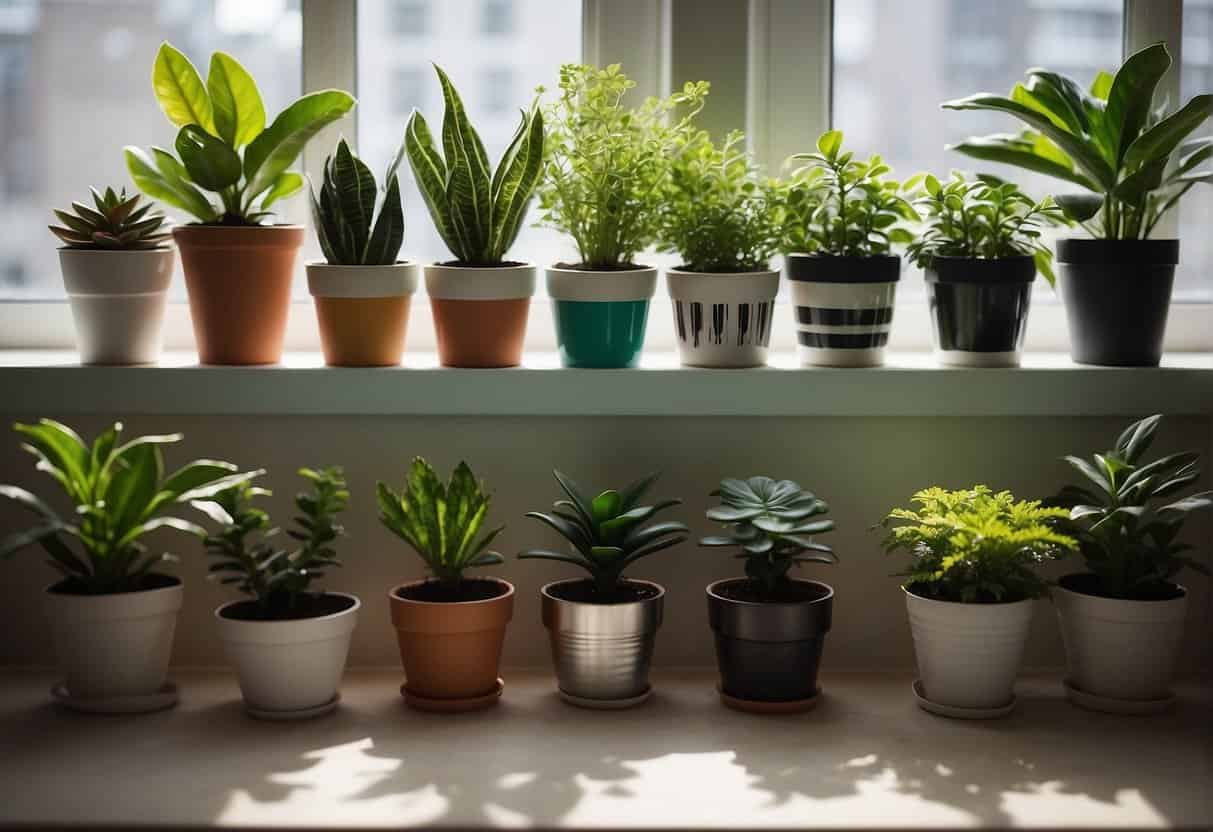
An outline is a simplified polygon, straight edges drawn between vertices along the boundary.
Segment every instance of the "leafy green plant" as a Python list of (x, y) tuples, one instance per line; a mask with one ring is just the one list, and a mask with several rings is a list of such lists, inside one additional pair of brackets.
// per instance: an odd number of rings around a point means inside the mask
[(832, 564), (839, 561), (830, 546), (814, 541), (810, 536), (830, 531), (835, 527), (832, 520), (815, 518), (828, 512), (828, 505), (796, 482), (756, 476), (745, 480), (731, 478), (722, 480), (719, 488), (711, 493), (721, 498), (721, 505), (707, 511), (707, 519), (725, 524), (727, 535), (702, 537), (699, 545), (707, 547), (734, 547), (743, 550), (736, 556), (745, 560), (745, 572), (760, 597), (775, 598), (788, 580), (788, 573), (793, 565), (810, 562)]
[(780, 251), (783, 234), (783, 193), (778, 182), (763, 176), (752, 156), (745, 151), (743, 133), (734, 130), (718, 148), (706, 132), (699, 132), (672, 161), (670, 178), (660, 207), (661, 229), (659, 250), (679, 252), (685, 269), (698, 272), (744, 272), (770, 269), (769, 261)]
[(445, 103), (442, 133), (443, 152), (439, 155), (424, 117), (415, 109), (408, 123), (405, 138), (406, 153), (435, 228), (460, 265), (499, 266), (516, 239), (541, 172), (544, 149), (544, 120), (536, 102), (529, 111), (523, 111), (520, 124), (493, 173), (482, 142), (468, 119), (460, 97), (444, 71), (435, 64)]
[(914, 201), (925, 221), (925, 228), (907, 248), (908, 257), (920, 268), (928, 268), (935, 256), (993, 259), (1027, 255), (1033, 256), (1038, 271), (1053, 285), (1052, 250), (1040, 241), (1043, 226), (1069, 224), (1060, 208), (1049, 196), (1038, 202), (1026, 195), (1014, 185), (990, 176), (979, 176), (976, 181), (967, 180), (958, 172), (953, 172), (951, 179), (943, 183), (930, 174), (923, 181), (924, 193)]
[(553, 560), (577, 565), (590, 573), (596, 597), (607, 601), (619, 590), (624, 570), (639, 559), (669, 548), (684, 541), (689, 530), (685, 524), (674, 521), (645, 524), (658, 512), (681, 503), (677, 498), (650, 505), (639, 505), (640, 501), (659, 475), (655, 473), (636, 481), (621, 491), (607, 489), (591, 499), (569, 478), (557, 470), (552, 472), (567, 499), (555, 501), (551, 513), (528, 512), (526, 516), (539, 520), (561, 534), (571, 544), (571, 552), (560, 552), (539, 548), (524, 550), (517, 557)]
[(151, 197), (192, 214), (204, 225), (259, 225), (276, 202), (297, 192), (305, 185), (302, 175), (288, 170), (308, 142), (319, 130), (347, 114), (356, 102), (348, 93), (329, 89), (304, 95), (281, 112), (267, 128), (263, 102), (254, 79), (234, 57), (218, 51), (212, 57), (205, 85), (189, 58), (166, 42), (159, 49), (153, 69), (153, 87), (162, 111), (179, 130), (174, 144), (177, 155), (156, 146), (149, 153), (137, 147), (125, 147), (126, 164), (136, 186)]
[(882, 544), (886, 552), (904, 551), (910, 555), (910, 568), (904, 573), (906, 589), (924, 598), (959, 603), (1006, 603), (1041, 597), (1048, 585), (1032, 568), (1076, 550), (1078, 542), (1055, 527), (1068, 514), (1064, 509), (1043, 506), (1040, 501), (1016, 501), (1010, 491), (994, 492), (985, 485), (977, 485), (969, 489), (951, 491), (936, 487), (921, 490), (911, 498), (917, 509), (898, 508), (891, 511), (882, 524), (888, 530)]
[(660, 214), (673, 160), (695, 134), (693, 120), (703, 106), (709, 85), (705, 82), (687, 83), (681, 91), (663, 99), (649, 98), (637, 107), (626, 107), (624, 97), (635, 85), (615, 63), (603, 69), (585, 65), (565, 64), (560, 69), (559, 96), (547, 109), (549, 131), (539, 198), (543, 223), (571, 237), (578, 248), (581, 268), (602, 270), (633, 268), (636, 254), (656, 242), (661, 225)]
[(1054, 501), (1070, 508), (1067, 531), (1077, 539), (1088, 569), (1097, 577), (1100, 595), (1115, 598), (1153, 597), (1168, 592), (1170, 579), (1185, 565), (1207, 576), (1210, 572), (1202, 563), (1183, 554), (1194, 547), (1176, 540), (1190, 512), (1213, 507), (1213, 491), (1202, 491), (1176, 500), (1176, 495), (1196, 482), (1201, 475), (1196, 452), (1178, 452), (1145, 463), (1143, 456), (1152, 443), (1162, 417), (1154, 415), (1133, 423), (1119, 435), (1112, 450), (1094, 454), (1089, 460), (1069, 455), (1064, 460), (1087, 480), (1085, 486), (1067, 485)]
[(151, 210), (155, 205), (150, 202), (140, 205), (141, 196), (137, 194), (128, 196), (124, 188), (116, 192), (112, 187), (107, 187), (104, 193), (90, 189), (94, 204), (92, 208), (80, 202), (72, 202), (72, 212), (57, 210), (52, 211), (63, 225), (47, 226), (68, 248), (104, 250), (145, 250), (163, 248), (170, 234), (163, 226), (166, 220), (163, 214)]
[(323, 577), (327, 569), (341, 566), (334, 545), (345, 532), (335, 519), (348, 505), (349, 491), (341, 468), (332, 467), (318, 470), (303, 468), (297, 473), (311, 483), (312, 492), (296, 494), (295, 504), (299, 514), (287, 534), (297, 542), (297, 549), (280, 548), (272, 541), (280, 529), (272, 528), (270, 518), (265, 511), (252, 505), (254, 499), (272, 493), (246, 481), (226, 489), (205, 500), (192, 500), (192, 505), (220, 525), (220, 530), (204, 537), (205, 550), (214, 559), (207, 571), (222, 584), (232, 584), (255, 600), (262, 618), (270, 620), (290, 617), (299, 608), (299, 599), (308, 593), (311, 583)]
[(167, 553), (150, 553), (141, 538), (158, 528), (172, 528), (202, 537), (206, 532), (200, 526), (167, 513), (193, 501), (204, 499), (256, 476), (260, 472), (241, 473), (230, 463), (211, 460), (194, 460), (165, 477), (161, 446), (181, 441), (181, 434), (141, 436), (122, 442), (123, 426), (118, 422), (88, 445), (71, 427), (44, 418), (34, 425), (18, 424), (14, 427), (24, 440), (23, 449), (38, 459), (37, 468), (50, 475), (61, 487), (74, 507), (70, 519), (64, 519), (30, 491), (11, 485), (0, 485), (0, 494), (40, 516), (36, 526), (0, 540), (0, 558), (37, 544), (49, 555), (49, 563), (65, 576), (61, 590), (81, 594), (107, 594), (141, 590), (156, 565), (176, 559)]
[(397, 493), (381, 482), (376, 486), (382, 524), (410, 545), (425, 562), (435, 578), (450, 587), (457, 587), (463, 579), (463, 569), (504, 563), (503, 556), (487, 548), (504, 527), (495, 528), (477, 537), (488, 513), (490, 498), (465, 462), (461, 462), (452, 473), (448, 484), (444, 485), (428, 462), (419, 457), (414, 459), (403, 492)]
[(314, 189), (309, 189), (314, 225), (323, 252), (328, 263), (334, 265), (391, 265), (395, 263), (404, 239), (404, 218), (398, 179), (396, 171), (402, 155), (399, 151), (390, 163), (384, 178), (384, 193), (377, 217), (375, 213), (378, 187), (368, 166), (351, 151), (346, 140), (342, 137), (334, 154), (326, 157), (322, 185), (318, 195)]
[(787, 184), (786, 202), (789, 216), (784, 243), (785, 251), (832, 256), (869, 257), (889, 255), (893, 245), (911, 243), (914, 235), (898, 222), (918, 222), (919, 216), (905, 194), (917, 187), (920, 177), (914, 177), (903, 184), (889, 178), (892, 169), (876, 154), (863, 162), (842, 149), (843, 133), (832, 129), (819, 137), (816, 152), (794, 154), (787, 162), (806, 162), (792, 171)]
[(1213, 174), (1196, 170), (1213, 156), (1213, 136), (1184, 142), (1213, 112), (1213, 95), (1197, 95), (1181, 108), (1168, 114), (1165, 106), (1151, 109), (1157, 86), (1172, 64), (1171, 56), (1162, 42), (1130, 55), (1114, 76), (1100, 71), (1086, 91), (1071, 78), (1043, 69), (1029, 69), (1024, 83), (1016, 84), (1008, 97), (982, 93), (943, 103), (947, 109), (996, 111), (1014, 115), (1031, 128), (1017, 134), (999, 134), (969, 139), (951, 147), (974, 158), (1013, 165), (1080, 186), (1089, 193), (1057, 196), (1057, 201), (1073, 220), (1084, 223), (1093, 236), (1111, 239), (1148, 238), (1161, 218), (1198, 182), (1213, 183)]

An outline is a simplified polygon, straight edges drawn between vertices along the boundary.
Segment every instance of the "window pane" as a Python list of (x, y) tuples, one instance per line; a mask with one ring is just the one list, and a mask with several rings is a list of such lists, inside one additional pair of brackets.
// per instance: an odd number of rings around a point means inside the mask
[[(1213, 184), (1196, 184), (1183, 199), (1179, 215), (1179, 231), (1181, 238), (1181, 264), (1177, 273), (1176, 293), (1181, 297), (1186, 294), (1208, 299), (1213, 292), (1213, 224)], [(1213, 0), (1184, 0), (1181, 89), (1183, 100), (1213, 91)], [(1195, 135), (1200, 136), (1213, 134), (1213, 122), (1207, 122)]]
[[(160, 111), (151, 90), (150, 75), (157, 47), (166, 39), (184, 51), (204, 75), (211, 51), (224, 50), (236, 56), (258, 81), (270, 118), (297, 96), (301, 88), (301, 21), (299, 0), (127, 0), (115, 3), (84, 0), (6, 0), (0, 3), (0, 298), (63, 297), (55, 240), (47, 229), (51, 207), (64, 207), (87, 196), (89, 186), (130, 185), (121, 150), (126, 144), (171, 146), (176, 132)], [(302, 223), (307, 206), (297, 198), (284, 211), (283, 220)], [(169, 210), (178, 222), (191, 219)], [(178, 277), (175, 290), (184, 292)]]

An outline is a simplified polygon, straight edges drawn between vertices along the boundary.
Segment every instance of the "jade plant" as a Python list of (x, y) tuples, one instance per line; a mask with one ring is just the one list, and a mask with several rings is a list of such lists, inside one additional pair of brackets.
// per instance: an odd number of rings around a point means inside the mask
[(103, 193), (91, 187), (92, 207), (80, 202), (71, 202), (71, 212), (55, 209), (53, 213), (63, 225), (47, 226), (68, 248), (103, 250), (146, 250), (163, 248), (170, 235), (165, 225), (166, 219), (164, 215), (153, 210), (155, 203), (148, 202), (140, 204), (142, 197), (138, 194), (128, 195), (124, 188), (117, 191), (108, 186)]
[(459, 265), (480, 266), (499, 266), (517, 238), (541, 172), (544, 149), (544, 119), (536, 104), (522, 113), (519, 126), (493, 172), (479, 135), (470, 122), (458, 93), (445, 72), (435, 64), (446, 107), (442, 129), (442, 153), (438, 152), (423, 114), (414, 109), (405, 133), (405, 149), (420, 191), (436, 229)]
[(634, 269), (637, 254), (657, 241), (665, 195), (673, 160), (695, 135), (693, 119), (702, 108), (708, 89), (707, 82), (687, 83), (682, 90), (662, 99), (649, 98), (635, 108), (625, 103), (625, 97), (635, 85), (615, 63), (603, 69), (585, 65), (565, 64), (560, 68), (559, 97), (546, 109), (549, 128), (539, 199), (542, 223), (571, 237), (577, 248), (580, 268), (596, 270)]
[(923, 598), (948, 602), (971, 603), (1008, 603), (1041, 597), (1047, 590), (1047, 582), (1034, 568), (1076, 550), (1077, 541), (1056, 527), (1068, 514), (1067, 510), (1043, 505), (1040, 501), (1017, 501), (1010, 491), (995, 492), (981, 484), (971, 488), (952, 491), (937, 487), (923, 489), (911, 497), (915, 508), (895, 508), (882, 523), (887, 532), (882, 543), (886, 554), (902, 550), (910, 556), (910, 566), (904, 575), (906, 589)]
[(128, 170), (136, 186), (147, 195), (192, 214), (201, 224), (245, 226), (258, 225), (269, 216), (271, 206), (303, 189), (304, 176), (289, 170), (309, 140), (322, 128), (348, 114), (356, 100), (344, 91), (326, 90), (305, 94), (276, 116), (267, 128), (265, 108), (254, 79), (235, 58), (219, 51), (213, 54), (205, 84), (188, 57), (166, 42), (158, 50), (152, 76), (155, 95), (168, 120), (179, 129), (174, 144), (175, 153), (153, 146), (149, 153), (135, 146), (124, 149)]
[(256, 476), (258, 472), (240, 473), (232, 463), (204, 459), (193, 461), (165, 476), (161, 446), (181, 441), (182, 434), (138, 436), (124, 441), (122, 423), (114, 424), (88, 444), (69, 426), (44, 418), (36, 424), (14, 425), (24, 442), (22, 447), (38, 460), (37, 467), (56, 481), (74, 507), (71, 517), (63, 518), (35, 494), (14, 485), (0, 485), (0, 495), (35, 513), (39, 519), (35, 526), (0, 540), (0, 558), (37, 544), (49, 557), (49, 564), (64, 576), (57, 591), (93, 595), (138, 591), (154, 585), (154, 568), (177, 558), (161, 551), (149, 551), (142, 538), (157, 529), (170, 528), (202, 537), (205, 529), (174, 514), (180, 507), (212, 496)]
[[(309, 189), (314, 227), (326, 260), (330, 265), (395, 265), (404, 237), (404, 219), (397, 170), (402, 155), (398, 152), (388, 166), (384, 179), (382, 201), (377, 199), (379, 189), (368, 166), (351, 151), (346, 140), (342, 137), (333, 155), (325, 159), (322, 185), (318, 193), (313, 189)], [(380, 208), (376, 216), (377, 200)]]
[(342, 469), (333, 467), (317, 470), (302, 468), (297, 473), (311, 484), (311, 491), (297, 494), (294, 503), (299, 514), (286, 534), (296, 542), (285, 549), (274, 542), (280, 529), (272, 528), (268, 513), (252, 504), (256, 498), (270, 495), (270, 491), (245, 481), (219, 492), (208, 499), (192, 501), (192, 505), (220, 525), (219, 531), (205, 535), (204, 546), (212, 561), (208, 570), (212, 578), (225, 585), (232, 584), (256, 603), (258, 619), (267, 620), (289, 619), (301, 612), (313, 581), (323, 578), (327, 569), (341, 566), (334, 545), (345, 532), (335, 519), (348, 505), (349, 493)]
[(684, 523), (673, 521), (647, 523), (651, 518), (662, 510), (681, 504), (681, 500), (673, 499), (643, 506), (639, 503), (660, 474), (651, 474), (620, 490), (608, 489), (591, 498), (570, 478), (558, 471), (552, 472), (567, 499), (557, 500), (550, 513), (534, 511), (525, 515), (545, 523), (566, 539), (570, 545), (570, 551), (562, 552), (539, 548), (526, 549), (517, 556), (522, 559), (544, 559), (573, 564), (587, 571), (592, 579), (594, 599), (604, 603), (608, 602), (620, 592), (623, 571), (638, 560), (683, 542), (690, 530)]
[(814, 541), (811, 536), (834, 530), (834, 521), (820, 517), (829, 511), (827, 503), (791, 480), (776, 480), (762, 475), (744, 479), (725, 478), (710, 495), (720, 497), (721, 505), (707, 510), (707, 519), (724, 524), (727, 534), (703, 537), (700, 546), (738, 548), (742, 551), (736, 556), (745, 560), (745, 572), (755, 596), (762, 601), (776, 601), (783, 597), (790, 581), (788, 574), (793, 565), (808, 563), (836, 564), (838, 560), (831, 546)]
[(1087, 192), (1056, 197), (1070, 218), (1083, 224), (1093, 236), (1109, 239), (1141, 239), (1149, 237), (1162, 217), (1197, 183), (1213, 183), (1213, 174), (1198, 169), (1213, 156), (1213, 136), (1185, 141), (1213, 112), (1213, 94), (1200, 94), (1170, 113), (1165, 103), (1155, 109), (1153, 102), (1158, 84), (1171, 67), (1172, 59), (1163, 43), (1156, 43), (1129, 56), (1114, 75), (1100, 71), (1085, 91), (1077, 82), (1059, 73), (1037, 68), (1027, 70), (1026, 81), (1015, 85), (1008, 97), (982, 93), (943, 103), (945, 109), (998, 111), (1017, 117), (1030, 128), (1018, 134), (998, 134), (966, 140), (951, 147), (974, 158), (1018, 166), (1083, 188)]

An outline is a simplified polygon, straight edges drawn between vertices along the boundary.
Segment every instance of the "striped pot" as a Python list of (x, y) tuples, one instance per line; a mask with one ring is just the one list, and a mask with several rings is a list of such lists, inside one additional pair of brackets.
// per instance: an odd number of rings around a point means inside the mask
[(672, 269), (667, 271), (667, 285), (672, 302), (681, 362), (684, 366), (716, 368), (742, 368), (766, 365), (775, 301), (780, 277), (778, 271), (765, 271), (734, 273), (704, 273)]
[(797, 327), (798, 347), (802, 366), (865, 367), (882, 365), (892, 321), (896, 286), (900, 276), (901, 261), (899, 256), (851, 257), (790, 254), (785, 257), (786, 275), (791, 282)]

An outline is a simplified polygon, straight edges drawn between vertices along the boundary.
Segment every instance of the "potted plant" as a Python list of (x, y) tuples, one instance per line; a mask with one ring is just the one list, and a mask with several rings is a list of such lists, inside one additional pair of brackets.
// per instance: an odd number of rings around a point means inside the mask
[(299, 515), (288, 534), (295, 542), (291, 548), (280, 548), (273, 540), (279, 529), (271, 528), (268, 513), (252, 504), (253, 500), (270, 492), (243, 482), (194, 505), (221, 526), (218, 531), (205, 537), (204, 546), (213, 560), (208, 570), (221, 584), (232, 584), (250, 598), (222, 604), (214, 613), (225, 650), (235, 665), (247, 712), (254, 717), (278, 720), (307, 718), (331, 712), (340, 700), (338, 691), (360, 605), (358, 597), (342, 593), (310, 591), (312, 582), (324, 577), (325, 570), (340, 565), (334, 547), (344, 531), (335, 519), (347, 506), (349, 493), (340, 468), (319, 470), (301, 469), (298, 473), (311, 483), (311, 493), (299, 493), (294, 500)]
[(1034, 609), (1034, 601), (1046, 593), (1047, 583), (1033, 568), (1074, 550), (1077, 542), (1054, 527), (1068, 513), (1063, 509), (1043, 506), (1039, 501), (1016, 501), (1012, 493), (978, 486), (953, 492), (935, 486), (918, 492), (911, 498), (916, 508), (894, 508), (882, 523), (888, 530), (883, 542), (886, 553), (905, 551), (911, 560), (902, 586), (909, 615), (919, 673), (913, 689), (921, 707), (936, 714), (962, 718), (990, 718), (1009, 714), (1016, 704), (1014, 686)]
[(536, 105), (523, 112), (520, 125), (493, 172), (480, 138), (470, 123), (458, 93), (443, 70), (435, 65), (446, 105), (442, 133), (443, 153), (438, 153), (424, 117), (415, 110), (408, 123), (405, 138), (406, 152), (420, 191), (436, 229), (455, 259), (425, 266), (425, 280), (435, 324), (440, 362), (447, 367), (506, 367), (520, 364), (528, 314), (535, 283), (535, 265), (505, 259), (518, 234), (541, 171), (544, 148), (544, 120)]
[(636, 264), (639, 253), (657, 241), (664, 195), (672, 160), (693, 134), (692, 120), (702, 107), (708, 86), (705, 82), (688, 85), (665, 99), (649, 98), (637, 106), (625, 105), (626, 94), (636, 85), (614, 64), (602, 69), (591, 66), (567, 64), (560, 68), (559, 96), (547, 109), (549, 132), (539, 197), (542, 223), (570, 237), (578, 249), (578, 263), (558, 263), (547, 269), (547, 291), (553, 302), (558, 346), (565, 367), (635, 367), (642, 350), (649, 305), (656, 286), (657, 268)]
[(44, 418), (36, 424), (16, 424), (25, 449), (38, 460), (37, 468), (53, 477), (74, 507), (70, 516), (64, 519), (37, 496), (14, 485), (0, 485), (0, 494), (38, 515), (37, 524), (0, 541), (0, 558), (34, 545), (40, 546), (62, 578), (46, 588), (44, 605), (49, 633), (65, 678), (51, 690), (55, 699), (74, 709), (102, 712), (142, 712), (169, 707), (177, 701), (176, 686), (166, 680), (176, 618), (184, 597), (181, 579), (159, 572), (157, 567), (176, 558), (157, 549), (150, 552), (142, 539), (157, 529), (170, 528), (202, 536), (204, 529), (170, 513), (256, 475), (238, 472), (234, 464), (198, 459), (165, 476), (160, 446), (181, 441), (181, 435), (143, 436), (124, 441), (122, 424), (116, 424), (88, 444), (70, 427)]
[(73, 201), (71, 211), (53, 210), (61, 224), (48, 227), (65, 244), (59, 250), (60, 265), (76, 328), (81, 363), (121, 365), (155, 364), (162, 350), (162, 328), (166, 298), (173, 271), (174, 251), (167, 243), (169, 235), (163, 214), (152, 211), (153, 203), (140, 204), (141, 197), (107, 187), (103, 193), (91, 188), (93, 207)]
[(347, 114), (356, 102), (349, 94), (333, 89), (306, 94), (285, 109), (269, 125), (255, 81), (237, 60), (219, 51), (212, 56), (206, 84), (186, 56), (166, 42), (158, 50), (152, 78), (155, 95), (165, 115), (178, 129), (173, 152), (152, 146), (150, 154), (137, 147), (125, 148), (126, 165), (135, 184), (147, 195), (193, 215), (198, 222), (177, 226), (172, 231), (181, 254), (200, 362), (207, 364), (270, 364), (281, 359), (296, 254), (305, 236), (301, 225), (263, 225), (277, 202), (303, 188), (303, 176), (288, 170), (309, 140), (322, 128)]
[(388, 594), (406, 681), (401, 690), (407, 704), (418, 709), (436, 711), (467, 711), (495, 705), (504, 687), (498, 670), (506, 627), (513, 614), (515, 590), (511, 584), (496, 578), (463, 578), (464, 569), (502, 564), (503, 556), (487, 548), (503, 527), (480, 534), (491, 499), (465, 462), (459, 463), (445, 486), (425, 459), (415, 458), (403, 490), (398, 494), (382, 483), (377, 484), (380, 519), (383, 525), (410, 545), (425, 562), (432, 578), (400, 584)]
[(672, 303), (682, 365), (706, 367), (749, 367), (765, 365), (780, 272), (770, 269), (770, 261), (779, 251), (783, 236), (783, 202), (780, 184), (762, 176), (752, 157), (744, 149), (744, 134), (734, 130), (718, 148), (706, 132), (699, 132), (671, 163), (671, 175), (662, 200), (660, 250), (678, 252), (683, 265), (665, 272)]
[(884, 352), (892, 322), (896, 284), (900, 278), (901, 258), (891, 253), (892, 245), (912, 242), (913, 234), (898, 222), (919, 220), (916, 210), (901, 192), (918, 186), (917, 176), (903, 184), (887, 177), (891, 170), (877, 155), (864, 162), (842, 149), (843, 133), (833, 129), (819, 136), (816, 152), (795, 154), (788, 160), (806, 162), (792, 172), (787, 191), (788, 227), (785, 242), (785, 269), (792, 286), (802, 366), (876, 367), (884, 363)]
[(403, 152), (397, 151), (385, 174), (383, 197), (376, 217), (377, 185), (369, 168), (351, 150), (343, 137), (332, 155), (326, 158), (321, 190), (309, 190), (313, 222), (326, 262), (310, 262), (306, 265), (309, 289), (314, 299), (326, 363), (332, 366), (398, 366), (403, 353), (410, 298), (417, 286), (419, 269), (415, 263), (396, 260), (404, 238), (404, 216), (396, 170)]
[(1058, 495), (1058, 503), (1070, 507), (1068, 530), (1077, 540), (1088, 571), (1063, 576), (1052, 594), (1060, 621), (1068, 664), (1067, 696), (1083, 707), (1120, 713), (1154, 712), (1174, 702), (1170, 687), (1181, 647), (1188, 591), (1173, 579), (1185, 566), (1205, 575), (1211, 574), (1203, 564), (1185, 554), (1193, 547), (1177, 540), (1189, 513), (1213, 506), (1213, 490), (1178, 496), (1200, 479), (1197, 453), (1173, 453), (1148, 462), (1144, 458), (1162, 418), (1155, 415), (1131, 424), (1118, 438), (1113, 449), (1086, 459), (1068, 455), (1065, 459), (1085, 480), (1082, 486), (1067, 485)]
[(543, 623), (548, 630), (561, 698), (570, 704), (597, 709), (627, 708), (644, 702), (650, 696), (649, 671), (656, 633), (662, 621), (665, 589), (653, 582), (622, 578), (623, 571), (639, 559), (684, 542), (688, 528), (679, 522), (646, 523), (658, 512), (681, 503), (670, 499), (650, 506), (639, 503), (659, 474), (651, 474), (620, 491), (609, 489), (590, 499), (573, 481), (558, 471), (552, 472), (567, 498), (556, 502), (551, 513), (530, 512), (526, 515), (545, 523), (566, 539), (570, 547), (566, 552), (533, 547), (518, 554), (519, 559), (538, 558), (573, 564), (589, 572), (589, 578), (562, 580), (547, 584), (541, 589)]
[(1066, 222), (1061, 210), (1049, 196), (1037, 203), (1013, 185), (986, 175), (970, 180), (957, 172), (945, 183), (928, 174), (924, 180), (925, 193), (915, 202), (926, 222), (921, 234), (906, 248), (909, 260), (924, 269), (936, 351), (941, 364), (974, 367), (1018, 367), (1033, 285), (1038, 271), (1053, 285), (1052, 252), (1039, 241), (1042, 226)]
[(1114, 76), (1101, 71), (1086, 91), (1069, 77), (1042, 69), (1028, 70), (1026, 82), (1015, 86), (1009, 98), (985, 93), (943, 103), (949, 109), (998, 111), (1016, 116), (1030, 128), (1017, 135), (1001, 134), (969, 139), (952, 147), (974, 158), (1019, 166), (1083, 188), (1085, 193), (1056, 197), (1066, 214), (1090, 232), (1091, 239), (1062, 239), (1057, 245), (1060, 287), (1069, 322), (1073, 359), (1081, 363), (1120, 366), (1158, 366), (1161, 356), (1179, 243), (1178, 239), (1151, 239), (1160, 220), (1196, 183), (1213, 181), (1213, 177), (1196, 169), (1213, 156), (1213, 137), (1184, 142), (1213, 112), (1213, 95), (1199, 95), (1169, 115), (1166, 106), (1151, 109), (1158, 83), (1171, 67), (1171, 58), (1163, 42), (1130, 55)]
[(722, 701), (731, 708), (757, 713), (797, 712), (813, 707), (820, 693), (817, 678), (825, 638), (830, 628), (834, 590), (824, 583), (789, 577), (791, 566), (806, 563), (838, 563), (831, 547), (814, 541), (811, 536), (833, 530), (834, 522), (819, 517), (829, 511), (826, 503), (793, 481), (757, 476), (745, 480), (725, 478), (711, 495), (720, 497), (722, 505), (708, 510), (706, 518), (724, 524), (728, 534), (701, 538), (700, 546), (740, 548), (739, 557), (745, 560), (745, 577), (719, 580), (706, 587), (709, 621), (714, 630)]

